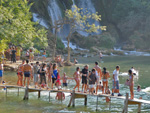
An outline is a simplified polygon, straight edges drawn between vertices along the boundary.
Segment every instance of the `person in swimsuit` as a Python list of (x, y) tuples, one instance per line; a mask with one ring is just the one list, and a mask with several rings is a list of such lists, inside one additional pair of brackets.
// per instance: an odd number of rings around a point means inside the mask
[(74, 90), (77, 88), (78, 88), (78, 92), (81, 92), (79, 91), (80, 81), (80, 68), (78, 67), (77, 66), (76, 71), (73, 75), (74, 78), (76, 82), (76, 87), (75, 85)]
[(67, 78), (66, 73), (64, 73), (62, 78), (63, 82), (63, 87), (67, 87), (67, 83), (68, 77)]
[(53, 83), (54, 85), (57, 79), (57, 75), (59, 71), (57, 68), (57, 64), (53, 64), (53, 68), (52, 81), (52, 90), (53, 88)]
[(129, 82), (130, 94), (131, 95), (130, 99), (134, 99), (134, 82), (133, 78), (134, 78), (132, 71), (133, 70), (130, 70), (128, 71), (129, 75)]
[(103, 69), (102, 76), (103, 84), (103, 88), (104, 90), (103, 89), (102, 93), (103, 95), (105, 90), (105, 95), (106, 93), (106, 92), (108, 85), (108, 79), (110, 76), (108, 72), (107, 73), (105, 66)]
[(16, 52), (15, 47), (13, 47), (12, 54), (12, 59), (13, 63), (16, 63)]
[(30, 78), (31, 75), (32, 77), (31, 72), (32, 74), (32, 69), (31, 65), (27, 64), (29, 63), (29, 60), (26, 60), (26, 63), (23, 68), (24, 76), (24, 87), (26, 84), (25, 83), (27, 79), (27, 86), (29, 86)]
[(26, 52), (26, 58), (29, 59), (30, 54), (28, 49)]
[(99, 84), (102, 76), (102, 72), (100, 67), (98, 66), (98, 62), (95, 62), (95, 67), (94, 67), (96, 70), (96, 75), (97, 79), (96, 86), (96, 95), (97, 93), (99, 88)]
[(18, 78), (17, 85), (19, 86), (23, 86), (23, 81), (22, 83), (23, 79), (23, 70), (25, 62), (26, 61), (22, 60), (22, 64), (19, 65), (18, 68), (17, 74)]
[(53, 64), (51, 63), (50, 62), (48, 68), (47, 66), (48, 76), (48, 83), (52, 84), (51, 83), (53, 71)]
[(32, 61), (34, 61), (34, 52), (31, 48), (29, 54), (30, 63)]
[(1, 61), (0, 62), (0, 84), (2, 84), (3, 71), (3, 65)]

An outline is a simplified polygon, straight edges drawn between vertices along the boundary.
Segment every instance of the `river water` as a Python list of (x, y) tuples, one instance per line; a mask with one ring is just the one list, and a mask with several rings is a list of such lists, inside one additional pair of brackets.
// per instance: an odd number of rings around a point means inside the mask
[[(8, 94), (7, 98), (5, 95), (5, 91), (2, 89), (0, 89), (0, 113), (9, 113), (7, 112), (14, 113), (39, 113), (60, 112), (67, 113), (65, 112), (72, 113), (78, 112), (82, 113), (91, 112), (95, 112), (96, 106), (96, 97), (88, 96), (88, 103), (86, 107), (84, 105), (84, 99), (76, 99), (75, 105), (74, 109), (73, 107), (68, 108), (67, 106), (69, 102), (70, 98), (70, 94), (66, 93), (65, 92), (66, 98), (62, 103), (59, 101), (55, 100), (56, 93), (52, 93), (51, 96), (51, 101), (49, 104), (48, 93), (49, 92), (43, 92), (41, 93), (41, 97), (39, 100), (37, 97), (38, 93), (29, 93), (29, 100), (27, 101), (23, 101), (24, 91), (25, 90), (21, 90), (19, 96), (17, 96), (17, 90), (15, 89), (8, 89)], [(149, 89), (150, 83), (150, 57), (148, 56), (107, 56), (103, 58), (104, 63), (100, 63), (101, 68), (102, 67), (107, 67), (107, 68), (111, 75), (111, 77), (109, 80), (109, 86), (111, 89), (112, 85), (112, 73), (115, 68), (116, 65), (120, 65), (121, 69), (120, 68), (120, 72), (127, 72), (132, 66), (139, 70), (139, 78), (135, 80), (134, 91), (135, 89), (135, 97), (138, 98), (142, 96), (142, 98), (146, 100), (150, 100), (150, 91), (146, 90), (145, 92), (139, 92), (141, 93), (136, 92), (136, 88), (138, 84), (141, 85), (142, 89)], [(112, 99), (111, 104), (111, 111), (109, 111), (109, 104), (105, 102), (104, 98), (99, 98), (99, 104), (97, 113), (98, 112), (104, 113), (117, 112), (121, 112), (123, 108), (124, 102), (123, 100), (116, 99)], [(89, 64), (89, 68), (92, 69), (94, 66), (94, 62), (99, 60), (98, 57), (89, 58), (85, 58), (81, 57), (82, 58), (78, 58), (79, 63), (81, 63), (75, 66), (69, 67), (64, 67), (60, 68), (61, 72), (61, 73), (66, 72), (68, 76), (72, 76), (74, 72), (76, 67), (78, 66), (82, 69), (85, 64)], [(7, 83), (12, 84), (16, 84), (17, 77), (15, 72), (5, 72), (4, 75), (4, 79)], [(129, 92), (129, 88), (125, 86), (124, 87), (125, 80), (129, 77), (119, 77), (120, 81), (120, 90), (121, 94), (125, 95), (126, 92)], [(75, 81), (73, 80), (69, 80), (68, 83), (68, 89), (72, 90), (75, 85)], [(129, 105), (128, 110), (129, 108), (129, 112), (137, 112), (137, 105)], [(150, 105), (143, 105), (142, 103), (142, 112), (150, 112)]]

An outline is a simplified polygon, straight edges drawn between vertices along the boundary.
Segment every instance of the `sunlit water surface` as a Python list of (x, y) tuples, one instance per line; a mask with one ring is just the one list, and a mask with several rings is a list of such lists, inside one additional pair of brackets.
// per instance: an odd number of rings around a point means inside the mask
[[(49, 104), (49, 96), (48, 92), (43, 92), (41, 93), (41, 97), (39, 100), (37, 96), (39, 94), (35, 93), (30, 93), (29, 96), (29, 100), (27, 101), (23, 101), (24, 91), (25, 90), (21, 90), (19, 96), (17, 96), (17, 89), (8, 89), (8, 94), (6, 98), (5, 91), (2, 89), (0, 89), (0, 113), (10, 113), (8, 112), (15, 113), (46, 113), (53, 112), (51, 113), (58, 112), (66, 112), (70, 113), (81, 112), (83, 113), (88, 112), (96, 112), (96, 97), (90, 96), (88, 96), (88, 103), (86, 107), (84, 105), (84, 99), (76, 99), (74, 108), (72, 107), (68, 108), (67, 106), (69, 102), (70, 98), (70, 94), (66, 93), (65, 92), (66, 98), (63, 102), (55, 100), (56, 93), (52, 93), (51, 96), (51, 101)], [(135, 93), (135, 97), (137, 98), (141, 97), (146, 100), (150, 100), (150, 87), (149, 89), (150, 83), (150, 57), (132, 56), (110, 56), (108, 57), (104, 57), (103, 59), (103, 63), (99, 63), (101, 67), (107, 67), (107, 68), (110, 73), (111, 77), (109, 80), (109, 85), (111, 89), (112, 85), (112, 73), (115, 68), (116, 65), (120, 65), (121, 69), (120, 68), (120, 72), (127, 72), (132, 66), (139, 70), (139, 79), (135, 79), (135, 83), (134, 87)], [(111, 104), (111, 108), (109, 111), (109, 103), (105, 102), (104, 98), (99, 98), (99, 104), (97, 113), (98, 112), (104, 113), (109, 112), (121, 112), (123, 108), (124, 104), (123, 100), (116, 99), (112, 99)], [(82, 69), (85, 64), (89, 64), (89, 68), (92, 69), (94, 66), (94, 62), (99, 60), (98, 57), (89, 58), (85, 58), (81, 57), (82, 58), (78, 58), (79, 63), (81, 63), (75, 66), (69, 67), (64, 67), (60, 68), (61, 72), (61, 77), (63, 72), (66, 72), (68, 76), (72, 77), (76, 67), (78, 66)], [(16, 84), (17, 76), (16, 77), (16, 72), (5, 72), (4, 75), (4, 80), (9, 84)], [(124, 85), (125, 81), (128, 77), (119, 77), (120, 81), (120, 91), (124, 96), (127, 91), (129, 94), (129, 88)], [(142, 104), (142, 112), (150, 112), (150, 105)], [(129, 109), (128, 107), (129, 112), (137, 112), (137, 105), (129, 105)], [(73, 80), (69, 80), (68, 83), (68, 89), (73, 89), (75, 85), (75, 81)], [(136, 88), (139, 83), (143, 89), (147, 88), (148, 89), (143, 92), (137, 93)]]

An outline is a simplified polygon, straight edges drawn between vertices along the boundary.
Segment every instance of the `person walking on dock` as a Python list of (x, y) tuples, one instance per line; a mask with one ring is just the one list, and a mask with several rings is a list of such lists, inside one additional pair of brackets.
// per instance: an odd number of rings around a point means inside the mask
[(84, 93), (86, 93), (87, 89), (87, 83), (88, 69), (88, 65), (86, 65), (85, 64), (84, 69), (83, 68), (81, 74), (82, 72), (82, 92), (84, 88)]
[(57, 68), (57, 64), (53, 64), (53, 68), (52, 81), (52, 90), (53, 88), (54, 83), (55, 84), (57, 79), (57, 75), (59, 71)]
[(132, 70), (130, 70), (128, 71), (129, 75), (129, 84), (130, 92), (131, 96), (130, 99), (134, 99), (134, 82), (133, 78), (134, 78)]
[(112, 92), (112, 96), (114, 96), (114, 95), (115, 89), (118, 94), (118, 96), (122, 96), (119, 92), (119, 80), (118, 73), (119, 75), (120, 66), (116, 66), (116, 68), (113, 72), (113, 81)]
[(95, 62), (95, 67), (94, 67), (96, 70), (96, 79), (97, 77), (96, 86), (96, 95), (97, 93), (99, 88), (99, 84), (102, 76), (102, 72), (100, 67), (98, 66), (98, 62)]
[(35, 62), (37, 63), (33, 66), (34, 74), (34, 79), (35, 89), (38, 85), (38, 74), (39, 76), (38, 71), (40, 67), (39, 66), (39, 62)]
[(22, 60), (22, 64), (19, 65), (18, 68), (17, 74), (18, 78), (17, 85), (22, 86), (23, 86), (23, 81), (22, 83), (23, 79), (23, 70), (25, 62), (26, 61)]
[(74, 78), (76, 82), (76, 87), (75, 85), (74, 90), (77, 88), (78, 88), (78, 92), (81, 92), (79, 91), (80, 81), (80, 68), (78, 67), (77, 66), (76, 71), (73, 75)]
[(0, 84), (2, 84), (2, 83), (3, 79), (2, 81), (3, 73), (3, 65), (1, 61), (0, 62)]
[(91, 71), (88, 76), (89, 84), (89, 95), (90, 93), (93, 94), (94, 92), (95, 83), (97, 80), (96, 73), (96, 69), (92, 69), (92, 73)]
[(105, 66), (103, 69), (102, 76), (103, 80), (102, 78), (103, 83), (103, 87), (104, 91), (103, 89), (102, 93), (103, 95), (105, 90), (105, 95), (108, 87), (108, 79), (110, 76), (108, 72), (107, 73)]
[(27, 80), (27, 86), (29, 86), (30, 78), (32, 71), (31, 65), (27, 63), (29, 63), (29, 60), (26, 60), (26, 64), (25, 64), (23, 69), (24, 75), (24, 85), (25, 87), (26, 78)]

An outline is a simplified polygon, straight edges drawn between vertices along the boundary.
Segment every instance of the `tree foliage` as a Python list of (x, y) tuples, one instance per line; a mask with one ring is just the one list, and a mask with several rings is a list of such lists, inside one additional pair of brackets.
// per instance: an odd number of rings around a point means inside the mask
[(2, 0), (0, 4), (1, 4), (0, 9), (0, 40), (4, 39), (8, 41), (8, 43), (10, 42), (15, 45), (20, 45), (23, 47), (28, 47), (26, 48), (36, 45), (37, 47), (37, 44), (41, 46), (47, 46), (47, 34), (45, 29), (40, 27), (41, 28), (37, 27), (37, 23), (31, 21), (32, 19), (32, 13), (29, 11), (32, 4), (28, 5), (28, 4), (27, 0)]

